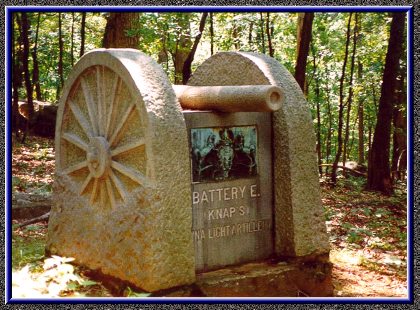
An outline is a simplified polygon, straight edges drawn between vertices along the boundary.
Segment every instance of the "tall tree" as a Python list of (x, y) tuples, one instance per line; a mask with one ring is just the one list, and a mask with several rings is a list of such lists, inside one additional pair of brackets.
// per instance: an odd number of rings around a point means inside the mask
[(58, 70), (59, 80), (59, 84), (57, 88), (57, 99), (59, 98), (61, 90), (62, 90), (64, 83), (63, 61), (64, 47), (63, 37), (62, 30), (62, 13), (60, 12), (58, 16), (58, 24), (59, 22), (58, 31), (58, 35), (59, 51)]
[(72, 16), (71, 31), (71, 48), (70, 52), (71, 62), (71, 66), (74, 66), (74, 30), (75, 14), (76, 13), (72, 12)]
[[(350, 67), (349, 88), (349, 92), (346, 105), (347, 105), (347, 109), (346, 122), (344, 142), (343, 149), (343, 165), (345, 166), (348, 154), (348, 145), (350, 129), (350, 118), (353, 99), (353, 94), (354, 90), (353, 85), (353, 78), (355, 65), (356, 51), (357, 42), (358, 34), (358, 14), (356, 11), (355, 16), (355, 22), (353, 36), (353, 44), (351, 58)], [(345, 174), (345, 169), (342, 173)]]
[(82, 57), (84, 53), (85, 45), (85, 39), (86, 21), (86, 12), (82, 12), (81, 27), (80, 31), (81, 41), (80, 52), (79, 57)]
[(20, 25), (21, 25), (19, 13), (12, 13), (12, 22), (13, 26), (18, 25), (18, 32), (13, 29), (11, 38), (12, 44), (12, 87), (13, 91), (12, 114), (12, 128), (15, 133), (16, 138), (19, 138), (19, 127), (21, 126), (20, 122), (19, 111), (19, 89), (22, 83), (22, 71), (21, 62), (22, 56), (21, 43), (21, 33), (22, 33)]
[[(326, 96), (327, 96), (326, 100), (327, 110), (328, 122), (327, 131), (328, 129), (326, 140), (326, 155), (327, 161), (328, 161), (331, 155), (331, 149), (333, 129), (332, 126), (333, 119), (330, 98), (330, 93), (328, 83), (327, 81), (326, 90)], [(326, 175), (328, 172), (328, 165), (326, 168)]]
[(29, 131), (29, 125), (32, 119), (34, 111), (33, 98), (33, 91), (30, 74), (29, 65), (29, 59), (30, 45), (29, 41), (30, 25), (26, 12), (21, 12), (21, 36), (23, 48), (22, 60), (23, 62), (23, 69), (25, 85), (28, 107), (27, 113), (28, 117), (26, 124), (25, 132), (22, 138), (22, 143), (24, 143), (26, 136)]
[(270, 14), (268, 11), (266, 14), (266, 30), (268, 45), (269, 49), (269, 53), (270, 57), (274, 57), (274, 50), (272, 40), (272, 29), (270, 25)]
[(405, 115), (406, 105), (406, 93), (405, 88), (404, 77), (406, 74), (404, 68), (400, 68), (400, 74), (398, 80), (398, 88), (396, 96), (396, 103), (394, 108), (393, 117), (393, 140), (392, 165), (391, 169), (393, 177), (395, 177), (401, 180), (405, 177), (405, 173), (407, 162), (407, 147), (406, 143), (407, 139), (407, 124)]
[(316, 76), (317, 72), (317, 66), (316, 57), (313, 44), (311, 44), (312, 57), (313, 65), (313, 70), (315, 85), (315, 90), (314, 88), (315, 96), (316, 108), (317, 124), (317, 128), (316, 132), (317, 140), (316, 149), (318, 157), (318, 165), (319, 173), (322, 177), (323, 172), (322, 169), (322, 155), (321, 132), (321, 117), (320, 108), (321, 110), (320, 103), (321, 99), (320, 92), (320, 85), (319, 81), (320, 79)]
[(38, 13), (37, 16), (37, 21), (35, 35), (34, 45), (32, 51), (33, 66), (32, 75), (32, 80), (33, 84), (35, 87), (36, 99), (40, 101), (42, 100), (41, 87), (40, 88), (39, 73), (39, 66), (37, 54), (38, 44), (39, 31), (40, 23), (40, 14), (42, 13)]
[(393, 188), (390, 172), (390, 163), (389, 159), (390, 155), (391, 126), (394, 104), (394, 97), (396, 88), (399, 63), (402, 54), (404, 38), (405, 17), (405, 13), (393, 12), (388, 47), (387, 51), (381, 91), (381, 96), (379, 102), (378, 116), (373, 139), (372, 148), (369, 155), (367, 184), (366, 188), (369, 190), (377, 190), (387, 194), (392, 194)]
[(108, 15), (103, 42), (103, 47), (108, 48), (133, 48), (138, 49), (139, 45), (139, 36), (130, 34), (131, 30), (136, 30), (138, 26), (139, 12), (113, 12)]
[(260, 12), (260, 25), (261, 43), (261, 51), (264, 55), (266, 52), (265, 41), (265, 37), (264, 32), (265, 34), (264, 27), (264, 21), (263, 14), (264, 13)]
[(211, 12), (209, 13), (210, 25), (210, 55), (212, 56), (214, 53), (214, 27), (213, 12)]
[(183, 69), (182, 74), (183, 72), (183, 81), (182, 79), (183, 84), (186, 84), (192, 73), (191, 66), (194, 59), (195, 53), (197, 49), (199, 43), (204, 29), (206, 20), (208, 13), (204, 12), (201, 17), (198, 34), (196, 36), (192, 47), (184, 63)]
[(343, 123), (344, 101), (344, 84), (346, 73), (346, 69), (348, 60), (349, 44), (350, 44), (351, 26), (352, 12), (350, 12), (348, 20), (344, 58), (340, 80), (339, 93), (339, 102), (338, 121), (337, 144), (337, 149), (335, 158), (332, 169), (331, 180), (334, 185), (336, 184), (337, 172), (337, 168), (341, 157), (343, 140), (342, 134), (343, 128)]
[(305, 79), (307, 59), (309, 52), (310, 43), (312, 34), (312, 27), (314, 16), (314, 12), (308, 13), (299, 13), (298, 22), (297, 45), (297, 59), (295, 67), (295, 78), (304, 93), (306, 94)]
[(249, 22), (248, 39), (248, 45), (251, 46), (253, 45), (253, 32), (254, 20), (251, 19)]
[[(364, 101), (363, 99), (359, 99), (358, 110), (358, 163), (359, 165), (363, 165), (365, 161), (365, 153), (364, 140), (365, 142), (364, 133), (365, 135), (364, 128), (364, 107), (363, 103)], [(358, 73), (357, 80), (358, 78), (358, 83), (362, 83), (362, 75), (363, 69), (362, 64), (359, 60), (358, 65)]]
[(190, 15), (178, 13), (176, 16), (175, 21), (178, 29), (176, 33), (175, 48), (171, 53), (174, 65), (174, 84), (182, 84), (183, 76), (183, 70), (185, 61), (186, 61), (191, 49), (192, 43), (190, 35)]

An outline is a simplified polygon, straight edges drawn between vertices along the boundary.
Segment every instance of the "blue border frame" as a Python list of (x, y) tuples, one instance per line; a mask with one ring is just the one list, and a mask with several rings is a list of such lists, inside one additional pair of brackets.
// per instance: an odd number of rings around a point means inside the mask
[[(6, 258), (5, 271), (6, 275), (5, 288), (5, 303), (16, 304), (41, 304), (45, 303), (56, 304), (62, 303), (75, 304), (101, 304), (118, 303), (131, 304), (188, 303), (207, 304), (211, 303), (228, 304), (236, 303), (251, 304), (282, 303), (287, 304), (298, 303), (302, 304), (313, 303), (340, 303), (373, 304), (381, 303), (412, 304), (414, 300), (413, 269), (414, 262), (413, 257), (413, 196), (414, 192), (413, 159), (414, 154), (413, 145), (413, 85), (414, 71), (413, 40), (414, 14), (412, 6), (365, 6), (361, 7), (353, 6), (288, 6), (282, 7), (270, 6), (232, 7), (194, 6), (138, 6), (82, 6), (5, 6), (5, 48), (6, 53), (5, 96), (5, 116), (6, 120), (5, 127), (5, 144), (6, 148), (5, 169), (6, 180), (5, 185), (5, 252)], [(407, 263), (407, 288), (408, 298), (391, 297), (387, 298), (343, 298), (339, 297), (301, 298), (211, 298), (207, 297), (167, 298), (158, 297), (136, 298), (60, 298), (54, 299), (44, 298), (34, 299), (12, 298), (11, 290), (12, 286), (11, 276), (11, 233), (12, 229), (11, 218), (11, 186), (12, 182), (11, 167), (12, 158), (11, 153), (11, 106), (6, 103), (11, 102), (11, 49), (9, 39), (11, 35), (11, 13), (20, 11), (35, 12), (103, 12), (117, 11), (164, 12), (257, 12), (261, 11), (268, 12), (339, 12), (407, 12), (407, 18), (407, 132), (408, 146), (407, 209), (407, 236), (408, 240)]]

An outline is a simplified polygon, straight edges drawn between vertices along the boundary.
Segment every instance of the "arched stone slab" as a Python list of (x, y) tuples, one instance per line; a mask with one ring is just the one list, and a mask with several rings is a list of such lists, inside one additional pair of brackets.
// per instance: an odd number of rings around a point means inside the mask
[(321, 203), (315, 149), (315, 136), (309, 108), (301, 90), (294, 78), (282, 65), (273, 58), (260, 54), (236, 52), (223, 52), (213, 56), (200, 65), (189, 80), (188, 85), (195, 86), (252, 85), (275, 85), (282, 88), (285, 96), (284, 103), (279, 111), (273, 113), (273, 140), (274, 152), (273, 156), (274, 176), (275, 239), (275, 251), (278, 256), (298, 257), (320, 255), (330, 252), (323, 211)]
[(120, 279), (126, 280), (147, 291), (154, 291), (195, 282), (194, 251), (191, 235), (191, 200), (189, 154), (186, 128), (182, 112), (171, 85), (161, 67), (150, 58), (137, 50), (123, 49), (103, 49), (88, 53), (77, 63), (66, 82), (60, 102), (57, 119), (56, 134), (56, 182), (54, 190), (55, 201), (50, 217), (47, 249), (52, 254), (76, 258), (76, 262)]

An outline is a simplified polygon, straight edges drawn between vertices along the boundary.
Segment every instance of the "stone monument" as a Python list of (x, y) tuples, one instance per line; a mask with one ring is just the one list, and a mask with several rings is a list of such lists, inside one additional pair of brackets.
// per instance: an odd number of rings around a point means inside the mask
[[(274, 59), (260, 54), (232, 52), (216, 54), (199, 66), (186, 86), (171, 85), (162, 68), (149, 57), (138, 51), (129, 49), (102, 49), (88, 53), (77, 63), (66, 82), (57, 115), (56, 136), (56, 165), (55, 202), (51, 211), (47, 247), (49, 253), (76, 258), (77, 263), (128, 282), (146, 291), (154, 292), (196, 284), (205, 296), (296, 296), (299, 290), (313, 296), (332, 295), (330, 266), (328, 260), (329, 247), (320, 197), (315, 152), (315, 140), (310, 113), (300, 88), (288, 71)], [(270, 288), (261, 289), (250, 283), (273, 281)], [(232, 289), (232, 282), (244, 284)], [(228, 268), (231, 277), (223, 276)]]

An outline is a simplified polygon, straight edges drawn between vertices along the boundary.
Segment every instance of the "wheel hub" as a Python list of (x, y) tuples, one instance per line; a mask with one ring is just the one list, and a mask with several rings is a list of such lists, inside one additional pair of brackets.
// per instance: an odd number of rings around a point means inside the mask
[(96, 178), (100, 178), (106, 175), (110, 167), (111, 161), (111, 157), (109, 144), (105, 138), (98, 136), (91, 139), (87, 153), (87, 157), (88, 167), (92, 175)]

